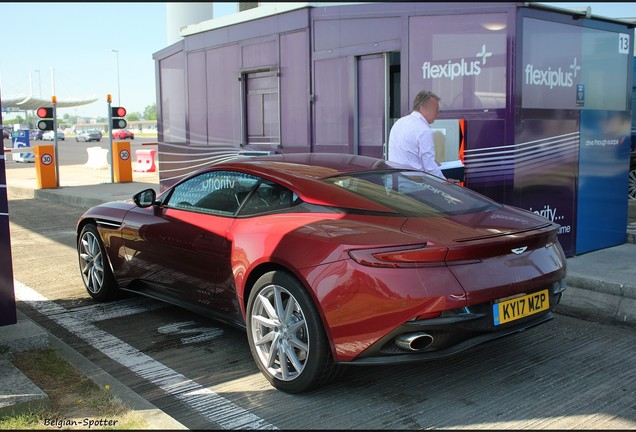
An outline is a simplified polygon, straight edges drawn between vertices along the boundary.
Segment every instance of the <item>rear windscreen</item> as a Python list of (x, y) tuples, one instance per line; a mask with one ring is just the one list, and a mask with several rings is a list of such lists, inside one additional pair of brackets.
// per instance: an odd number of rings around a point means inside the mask
[(493, 210), (502, 206), (489, 199), (466, 188), (451, 184), (439, 178), (417, 171), (392, 171), (377, 171), (343, 175), (331, 177), (323, 180), (328, 183), (348, 190), (398, 212), (408, 217), (423, 216), (452, 216)]

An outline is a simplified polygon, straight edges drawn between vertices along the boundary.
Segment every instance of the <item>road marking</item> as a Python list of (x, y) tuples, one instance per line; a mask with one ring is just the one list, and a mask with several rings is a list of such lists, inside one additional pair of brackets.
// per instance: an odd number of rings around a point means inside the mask
[(15, 280), (14, 285), (16, 297), (86, 342), (104, 354), (144, 379), (152, 383), (224, 429), (278, 429), (278, 428), (205, 387), (166, 366), (112, 335), (96, 327), (88, 321), (79, 319), (68, 310), (60, 306), (19, 281)]
[(180, 338), (182, 344), (194, 343), (208, 341), (220, 336), (223, 334), (222, 330), (217, 328), (209, 327), (183, 328), (196, 325), (196, 321), (189, 321), (187, 322), (181, 322), (165, 325), (158, 328), (158, 332), (162, 334), (190, 334), (194, 333), (197, 335)]
[(160, 302), (143, 297), (139, 297), (134, 299), (128, 299), (104, 303), (97, 303), (75, 308), (67, 312), (72, 314), (78, 319), (93, 322), (103, 321), (115, 318), (120, 318), (136, 314), (159, 310), (168, 307), (168, 305)]

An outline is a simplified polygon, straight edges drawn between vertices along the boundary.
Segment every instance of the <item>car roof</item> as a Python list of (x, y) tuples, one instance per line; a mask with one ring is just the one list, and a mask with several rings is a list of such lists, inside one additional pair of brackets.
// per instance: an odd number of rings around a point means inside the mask
[(399, 169), (405, 169), (406, 167), (391, 163), (381, 159), (364, 156), (330, 153), (297, 153), (295, 154), (281, 154), (238, 158), (222, 163), (226, 167), (247, 167), (251, 170), (264, 174), (272, 173), (280, 176), (294, 178), (301, 177), (315, 179), (323, 179), (334, 176), (374, 170)]
[(395, 213), (395, 211), (370, 200), (354, 194), (345, 189), (334, 186), (321, 180), (334, 176), (379, 170), (396, 169), (403, 170), (409, 168), (371, 157), (330, 153), (297, 153), (265, 156), (245, 157), (237, 158), (208, 167), (205, 171), (216, 170), (233, 170), (251, 174), (274, 181), (295, 192), (303, 201), (321, 205), (326, 205), (347, 208), (356, 208), (361, 210), (386, 212)]

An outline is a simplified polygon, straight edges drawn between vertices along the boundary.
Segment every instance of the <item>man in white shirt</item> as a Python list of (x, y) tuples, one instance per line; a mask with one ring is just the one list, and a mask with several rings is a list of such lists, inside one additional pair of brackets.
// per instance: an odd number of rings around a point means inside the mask
[(413, 112), (399, 119), (393, 126), (390, 132), (388, 150), (388, 160), (397, 163), (426, 172), (441, 178), (446, 179), (435, 159), (435, 149), (432, 130), (430, 126), (435, 120), (439, 114), (439, 105), (440, 97), (429, 91), (421, 91), (415, 97), (413, 103)]

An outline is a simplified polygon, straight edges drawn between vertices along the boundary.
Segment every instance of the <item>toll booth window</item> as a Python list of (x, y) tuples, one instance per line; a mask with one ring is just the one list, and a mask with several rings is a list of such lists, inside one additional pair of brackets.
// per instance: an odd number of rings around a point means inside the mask
[(259, 178), (246, 174), (226, 171), (204, 173), (175, 187), (165, 206), (168, 207), (229, 216), (236, 213), (243, 201), (258, 182)]

